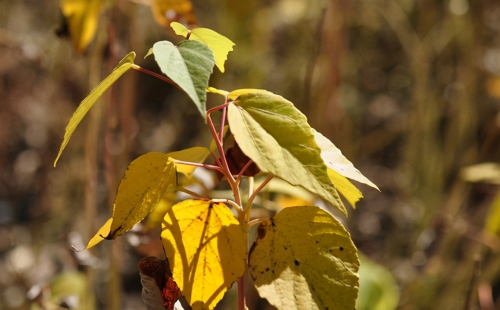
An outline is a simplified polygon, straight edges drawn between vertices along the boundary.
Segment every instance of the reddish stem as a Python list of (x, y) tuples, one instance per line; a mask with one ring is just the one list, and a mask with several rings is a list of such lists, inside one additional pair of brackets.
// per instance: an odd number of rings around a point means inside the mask
[(133, 68), (141, 72), (148, 74), (164, 81), (174, 86), (180, 90), (184, 92), (184, 90), (176, 83), (167, 77), (161, 75), (138, 66)]
[(242, 169), (239, 173), (236, 179), (236, 183), (239, 184), (239, 182), (244, 173), (253, 162), (254, 161), (250, 159), (247, 163)]
[(222, 168), (218, 166), (211, 165), (205, 164), (195, 163), (182, 161), (178, 160), (173, 160), (176, 162), (174, 163), (180, 164), (192, 166), (205, 168), (207, 169), (214, 170), (222, 172)]
[(245, 294), (244, 285), (244, 275), (238, 279), (238, 310), (245, 310), (246, 308)]
[(221, 125), (219, 137), (220, 139), (221, 145), (223, 145), (224, 133), (224, 129), (226, 116), (227, 110), (227, 106), (222, 109), (222, 114)]
[(212, 108), (207, 111), (207, 116), (216, 111), (226, 108), (229, 104), (229, 102), (226, 103), (222, 105), (218, 106)]

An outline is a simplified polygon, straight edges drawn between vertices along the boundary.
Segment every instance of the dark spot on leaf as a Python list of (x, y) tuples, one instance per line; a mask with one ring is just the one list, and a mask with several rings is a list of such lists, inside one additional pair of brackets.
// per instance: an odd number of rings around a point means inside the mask
[(338, 248), (342, 251), (345, 249), (342, 247)]
[(294, 263), (295, 263), (296, 266), (299, 266), (300, 265), (299, 261), (295, 259)]
[(283, 246), (285, 250), (289, 249), (285, 246)]
[(270, 268), (266, 268), (265, 272), (266, 270), (266, 272), (270, 270)]

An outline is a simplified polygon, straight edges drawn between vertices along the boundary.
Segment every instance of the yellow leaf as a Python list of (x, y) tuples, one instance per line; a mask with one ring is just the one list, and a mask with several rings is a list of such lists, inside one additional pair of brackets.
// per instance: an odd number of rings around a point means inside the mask
[(253, 93), (267, 94), (272, 95), (273, 93), (266, 90), (258, 89), (239, 89), (237, 90), (231, 91), (228, 96), (229, 99), (235, 100), (240, 96), (244, 94)]
[(486, 218), (485, 229), (488, 232), (492, 234), (500, 234), (500, 193), (498, 194), (497, 194), (495, 198), (491, 204), (488, 214)]
[(79, 52), (83, 52), (92, 40), (95, 35), (97, 28), (99, 15), (102, 7), (102, 0), (61, 0), (61, 6), (62, 12), (67, 21), (74, 49)]
[(174, 192), (170, 192), (164, 195), (160, 201), (153, 210), (147, 217), (146, 228), (153, 229), (159, 227), (165, 216), (168, 211), (175, 204), (176, 200), (176, 195)]
[(147, 216), (153, 209), (167, 190), (174, 191), (177, 185), (176, 167), (167, 154), (152, 152), (143, 155), (132, 161), (127, 170), (124, 177), (120, 183), (113, 210), (113, 220), (109, 234), (105, 239), (113, 239), (125, 233)]
[(247, 255), (246, 246), (246, 234), (241, 227), (229, 208), (223, 204), (202, 200), (187, 200), (173, 206), (167, 213), (162, 225), (162, 242), (173, 273), (173, 277), (188, 302), (194, 310), (213, 309), (223, 296), (226, 291), (237, 279), (243, 275), (246, 269), (246, 259)]
[(336, 190), (340, 192), (353, 208), (355, 208), (355, 203), (360, 200), (363, 196), (361, 192), (348, 180), (333, 169), (327, 168), (327, 172), (330, 179), (335, 186)]
[(277, 215), (259, 226), (258, 231), (258, 237), (251, 251), (249, 261), (249, 270), (259, 294), (280, 310), (311, 310), (320, 309), (351, 310), (355, 308), (355, 303), (358, 291), (358, 276), (359, 262), (356, 249), (344, 227), (333, 216), (317, 207), (306, 206), (285, 208)]
[(120, 183), (114, 205), (112, 218), (106, 223), (90, 241), (86, 248), (94, 246), (104, 239), (114, 239), (128, 231), (135, 225), (145, 218), (155, 207), (166, 192), (175, 190), (177, 186), (177, 182), (176, 167), (167, 154), (152, 152), (143, 155), (132, 161)]
[(54, 163), (54, 167), (56, 166), (57, 162), (73, 133), (78, 125), (86, 114), (103, 93), (120, 77), (134, 65), (135, 56), (136, 56), (135, 52), (131, 52), (122, 59), (109, 76), (105, 79), (95, 88), (91, 92), (80, 104), (79, 106), (72, 116), (65, 130), (64, 139)]
[(215, 63), (221, 72), (225, 72), (224, 64), (227, 59), (228, 53), (233, 50), (234, 43), (226, 37), (210, 29), (204, 28), (197, 28), (190, 31), (184, 26), (182, 24), (175, 22), (170, 24), (176, 34), (182, 36), (187, 37), (190, 32), (189, 40), (194, 40), (202, 43), (208, 46), (212, 51), (214, 55), (215, 59)]
[(110, 218), (98, 231), (94, 236), (88, 243), (85, 249), (89, 249), (93, 247), (105, 239), (105, 238), (108, 234), (109, 236), (111, 225), (113, 218)]
[[(181, 151), (171, 152), (167, 154), (167, 156), (177, 160), (196, 163), (203, 163), (210, 154), (210, 150), (204, 147), (193, 147)], [(184, 174), (186, 177), (190, 177), (191, 175), (197, 167), (190, 165), (176, 164), (177, 168), (177, 172)]]
[(313, 130), (314, 134), (314, 139), (317, 144), (321, 149), (321, 155), (327, 167), (337, 172), (341, 175), (348, 178), (370, 186), (378, 190), (379, 190), (377, 186), (369, 180), (357, 169), (353, 165), (332, 142), (321, 134), (315, 130)]
[(190, 0), (153, 0), (151, 6), (152, 12), (155, 19), (158, 24), (164, 27), (168, 27), (170, 22), (173, 20), (181, 20), (185, 23), (189, 25), (196, 24), (196, 17), (193, 11), (193, 6)]
[(217, 89), (213, 87), (208, 87), (206, 91), (210, 93), (213, 93), (218, 94), (225, 97), (228, 96), (229, 92), (222, 90)]

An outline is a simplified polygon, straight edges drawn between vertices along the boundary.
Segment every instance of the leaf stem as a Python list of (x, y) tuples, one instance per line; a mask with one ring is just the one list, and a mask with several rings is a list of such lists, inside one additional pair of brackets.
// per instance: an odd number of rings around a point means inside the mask
[(165, 76), (163, 76), (161, 75), (136, 65), (133, 65), (132, 68), (138, 71), (148, 74), (164, 81), (174, 86), (180, 90), (184, 92), (185, 92), (179, 85), (172, 80)]
[(219, 202), (226, 203), (230, 205), (238, 212), (242, 211), (241, 210), (241, 206), (240, 206), (233, 201), (229, 199), (212, 199), (213, 202)]
[(195, 163), (182, 161), (174, 159), (173, 161), (177, 164), (187, 165), (192, 166), (205, 168), (211, 170), (215, 170), (221, 172), (222, 172), (223, 169), (221, 167), (212, 165), (206, 164)]
[(244, 276), (246, 275), (244, 275), (238, 279), (238, 310), (246, 310), (245, 292), (244, 287)]
[(221, 145), (223, 145), (224, 134), (224, 130), (225, 122), (227, 111), (227, 107), (226, 107), (222, 109), (222, 113), (221, 126), (219, 135), (220, 139)]
[(230, 102), (227, 102), (222, 105), (214, 107), (208, 110), (207, 111), (207, 116), (212, 113), (216, 111), (224, 109), (228, 107), (229, 103)]
[(236, 204), (241, 205), (240, 210), (243, 210), (242, 205), (240, 192), (238, 187), (233, 176), (230, 171), (225, 155), (222, 145), (218, 137), (218, 134), (216, 130), (210, 115), (207, 111), (206, 119), (217, 147), (220, 157), (222, 165), (221, 166), (221, 171), (225, 176), (229, 183), (234, 194)]
[(270, 219), (268, 218), (259, 218), (257, 219), (251, 220), (248, 225), (249, 225), (249, 227), (262, 223)]
[(242, 169), (239, 173), (236, 179), (236, 182), (238, 185), (244, 173), (247, 169), (253, 162), (254, 161), (250, 159), (249, 161)]
[(183, 192), (192, 196), (195, 197), (202, 199), (207, 199), (207, 197), (205, 197), (197, 193), (180, 186), (179, 187), (178, 185), (177, 190)]
[(269, 175), (262, 183), (252, 194), (248, 200), (246, 207), (244, 208), (244, 212), (247, 212), (251, 207), (253, 201), (258, 193), (271, 181), (274, 176), (273, 174), (269, 174)]

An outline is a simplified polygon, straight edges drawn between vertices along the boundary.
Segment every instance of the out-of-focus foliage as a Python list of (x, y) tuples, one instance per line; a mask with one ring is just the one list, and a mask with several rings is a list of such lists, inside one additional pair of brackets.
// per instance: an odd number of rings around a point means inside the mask
[[(402, 291), (398, 309), (464, 309), (466, 301), (479, 308), (477, 281), (481, 282), (482, 294), (494, 302), (498, 299), (500, 247), (497, 237), (488, 238), (482, 229), (498, 189), (496, 184), (463, 182), (459, 169), (479, 163), (498, 163), (500, 141), (499, 110), (500, 42), (500, 5), (497, 1), (431, 0), (316, 1), (297, 0), (255, 1), (196, 1), (191, 1), (200, 26), (214, 29), (233, 39), (238, 48), (231, 54), (224, 76), (215, 72), (210, 84), (220, 89), (265, 88), (294, 102), (308, 118), (310, 124), (342, 150), (344, 155), (381, 189), (381, 193), (367, 189), (346, 224), (357, 246), (372, 260), (390, 269)], [(68, 251), (70, 243), (79, 249), (111, 215), (112, 199), (129, 161), (148, 151), (169, 152), (197, 144), (209, 146), (210, 138), (199, 133), (204, 121), (183, 93), (160, 81), (129, 71), (104, 95), (75, 132), (56, 170), (50, 167), (63, 138), (61, 132), (81, 100), (113, 69), (118, 61), (132, 49), (142, 56), (155, 41), (180, 39), (157, 24), (149, 7), (140, 1), (120, 1), (101, 13), (96, 35), (84, 55), (75, 56), (72, 43), (54, 36), (61, 13), (57, 1), (0, 1), (0, 236), (0, 309), (30, 309), (26, 293), (38, 283), (48, 283), (59, 273), (92, 265), (98, 271), (86, 273), (99, 309), (143, 308), (137, 271), (139, 257), (157, 255), (158, 232), (147, 233), (138, 226), (118, 242), (96, 246), (99, 256)], [(271, 309), (250, 290), (248, 295), (249, 309)], [(234, 309), (234, 296), (230, 289), (224, 307)], [(212, 106), (221, 97), (209, 94), (207, 106)], [(256, 210), (253, 216), (269, 216), (274, 211)], [(255, 201), (265, 206), (274, 206), (263, 197)], [(157, 70), (152, 58), (144, 68)], [(99, 139), (86, 142), (92, 130)], [(118, 255), (108, 259), (112, 246)], [(87, 228), (80, 223), (93, 221)]]

